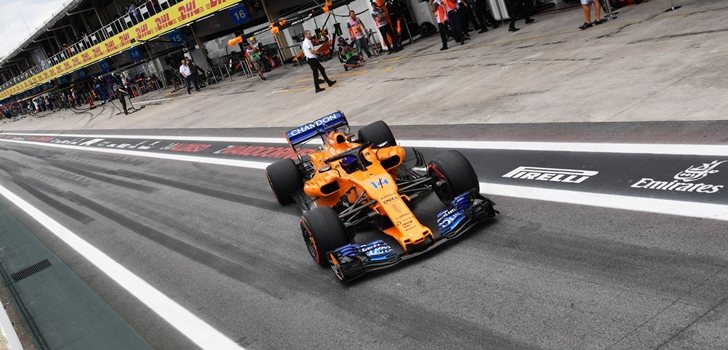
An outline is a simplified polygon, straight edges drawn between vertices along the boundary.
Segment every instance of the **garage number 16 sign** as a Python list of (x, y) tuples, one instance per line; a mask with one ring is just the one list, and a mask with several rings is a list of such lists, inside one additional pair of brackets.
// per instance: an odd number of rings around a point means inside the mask
[(232, 17), (233, 21), (236, 25), (240, 25), (245, 23), (251, 20), (246, 7), (244, 4), (239, 4), (229, 9), (229, 12)]

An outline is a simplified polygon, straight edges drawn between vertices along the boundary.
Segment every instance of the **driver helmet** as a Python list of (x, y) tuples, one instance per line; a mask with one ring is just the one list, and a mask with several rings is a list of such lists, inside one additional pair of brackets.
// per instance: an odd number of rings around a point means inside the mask
[(343, 168), (347, 173), (351, 173), (355, 171), (357, 166), (356, 164), (358, 159), (354, 156), (346, 156), (348, 157), (344, 157), (341, 161), (341, 164)]

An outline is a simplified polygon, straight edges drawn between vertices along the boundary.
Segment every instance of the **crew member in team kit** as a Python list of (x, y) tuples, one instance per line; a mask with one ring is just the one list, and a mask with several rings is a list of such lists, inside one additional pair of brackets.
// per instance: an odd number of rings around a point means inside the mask
[(319, 60), (311, 40), (312, 36), (311, 32), (307, 30), (304, 34), (305, 38), (302, 45), (302, 50), (304, 53), (307, 62), (312, 69), (315, 88), (315, 92), (318, 93), (326, 89), (320, 87), (319, 74), (323, 77), (325, 81), (330, 87), (334, 85), (337, 81), (330, 80), (326, 74), (325, 69), (321, 64)]
[[(456, 41), (463, 45), (466, 38), (463, 29), (462, 21), (457, 11), (457, 6), (458, 0), (430, 0), (431, 9), (438, 17), (438, 24), (440, 24), (441, 36), (442, 36), (442, 28), (447, 26), (440, 22), (439, 15), (441, 11), (444, 11), (446, 18), (449, 23), (452, 30), (452, 35)], [(444, 44), (442, 50), (447, 49), (446, 40), (446, 36), (442, 38)]]
[(522, 18), (525, 20), (525, 24), (530, 24), (536, 20), (530, 17), (530, 16), (533, 11), (533, 1), (513, 0), (507, 0), (508, 10), (510, 14), (510, 22), (509, 31), (514, 32), (520, 30), (515, 25), (517, 19)]
[(360, 18), (357, 17), (355, 11), (351, 10), (349, 13), (350, 17), (347, 22), (347, 26), (350, 32), (351, 38), (355, 40), (355, 41), (359, 56), (363, 52), (367, 54), (367, 57), (371, 57), (372, 53), (370, 52), (369, 47), (368, 41), (366, 33), (366, 28)]
[[(384, 11), (376, 2), (372, 2), (371, 4), (373, 8), (372, 12), (372, 16), (374, 20), (377, 25), (380, 32), (387, 47), (388, 54), (401, 50), (399, 45), (397, 35), (396, 37), (394, 33), (390, 27), (387, 17)], [(389, 42), (390, 38), (393, 43), (393, 45)]]
[(441, 36), (442, 44), (441, 51), (449, 49), (447, 44), (448, 40), (448, 30), (446, 12), (444, 6), (441, 6), (441, 2), (436, 4), (435, 0), (429, 0), (430, 9), (435, 15), (438, 25), (438, 30)]
[(115, 84), (114, 89), (115, 94), (117, 97), (122, 106), (124, 114), (127, 115), (129, 114), (127, 110), (126, 101), (126, 96), (130, 94), (127, 87), (124, 86), (119, 84)]
[(488, 24), (495, 28), (499, 27), (500, 25), (491, 14), (487, 9), (486, 0), (468, 0), (474, 12), (476, 18), (480, 26), (479, 34), (488, 31), (487, 26)]

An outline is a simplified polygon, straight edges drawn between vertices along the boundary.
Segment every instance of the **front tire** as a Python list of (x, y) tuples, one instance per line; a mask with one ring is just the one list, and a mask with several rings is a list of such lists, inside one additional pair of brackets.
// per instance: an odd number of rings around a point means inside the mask
[(428, 167), (428, 173), (438, 179), (438, 183), (434, 187), (435, 192), (439, 199), (446, 205), (450, 204), (453, 198), (465, 192), (473, 190), (479, 191), (479, 181), (475, 172), (470, 162), (460, 152), (451, 150), (440, 154), (429, 162)]
[(309, 253), (315, 262), (324, 267), (329, 267), (329, 262), (325, 254), (335, 249), (350, 243), (346, 230), (337, 213), (331, 207), (316, 207), (304, 213), (301, 220), (301, 227), (304, 240), (306, 243)]
[(294, 202), (293, 193), (302, 188), (303, 181), (301, 173), (298, 167), (291, 159), (285, 159), (269, 165), (266, 169), (267, 177), (269, 184), (277, 199), (280, 205), (286, 205)]

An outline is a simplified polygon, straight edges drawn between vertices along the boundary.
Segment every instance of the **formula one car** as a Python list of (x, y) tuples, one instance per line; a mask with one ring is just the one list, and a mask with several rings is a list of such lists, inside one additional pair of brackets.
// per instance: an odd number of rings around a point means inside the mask
[[(494, 217), (496, 213), (493, 202), (479, 194), (479, 180), (469, 161), (460, 153), (453, 150), (445, 152), (430, 161), (426, 167), (422, 154), (413, 149), (413, 159), (405, 160), (405, 149), (397, 145), (390, 129), (384, 122), (378, 121), (359, 129), (357, 136), (351, 133), (344, 113), (337, 112), (286, 132), (288, 143), (298, 156), (296, 161), (288, 159), (271, 164), (266, 168), (268, 181), (279, 203), (283, 205), (297, 203), (303, 212), (300, 224), (304, 241), (313, 260), (324, 267), (330, 266), (340, 281), (350, 281), (367, 272), (388, 267), (431, 250), (469, 230), (479, 223)], [(447, 207), (437, 215), (437, 231), (424, 226), (411, 209), (413, 201), (433, 191)], [(300, 151), (306, 142), (319, 138), (323, 143), (317, 150), (303, 157)], [(359, 236), (367, 228), (376, 228), (381, 237)], [(412, 161), (412, 166), (404, 166)]]

